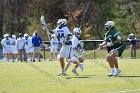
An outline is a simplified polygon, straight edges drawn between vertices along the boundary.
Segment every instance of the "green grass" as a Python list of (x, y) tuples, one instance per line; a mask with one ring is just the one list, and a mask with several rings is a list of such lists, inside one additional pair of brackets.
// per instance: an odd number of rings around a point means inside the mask
[[(91, 52), (91, 50), (89, 50), (84, 53), (90, 52), (89, 54), (82, 56), (87, 59), (91, 59), (95, 57), (95, 58), (99, 59), (97, 58), (102, 58), (106, 57), (107, 53), (107, 50), (99, 50), (95, 52), (95, 55), (94, 52)], [(130, 54), (130, 50), (129, 49), (125, 49), (125, 50), (122, 55), (123, 58), (131, 58)], [(140, 58), (140, 49), (137, 49), (136, 55), (137, 53), (137, 58)], [(46, 58), (49, 58), (50, 54), (49, 56), (49, 51), (46, 51), (45, 54)], [(42, 54), (43, 56), (43, 51)]]
[(120, 77), (107, 77), (106, 75), (108, 71), (108, 66), (107, 62), (103, 59), (97, 59), (93, 60), (85, 60), (85, 67), (84, 71), (80, 71), (78, 67), (79, 76), (74, 75), (71, 71), (71, 70), (74, 65), (72, 64), (68, 70), (68, 72), (67, 72), (69, 76), (56, 76), (57, 74), (60, 70), (60, 66), (58, 61), (54, 62), (55, 61), (49, 62), (38, 62), (30, 63), (32, 62), (26, 63), (22, 62), (24, 63), (16, 62), (15, 63), (9, 62), (0, 62), (0, 93), (122, 93), (121, 91), (125, 91), (123, 93), (140, 93), (140, 59), (119, 59), (119, 64), (122, 71), (120, 75)]

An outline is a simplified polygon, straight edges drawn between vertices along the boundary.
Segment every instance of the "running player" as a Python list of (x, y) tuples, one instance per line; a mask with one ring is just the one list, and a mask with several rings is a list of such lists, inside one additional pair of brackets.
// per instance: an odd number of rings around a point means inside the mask
[[(108, 54), (107, 56), (107, 60), (111, 69), (111, 72), (108, 74), (106, 75), (111, 76), (115, 76), (119, 75), (119, 74), (121, 71), (118, 66), (118, 59), (117, 61), (116, 57), (120, 57), (122, 54), (124, 50), (125, 46), (125, 44), (122, 39), (119, 32), (114, 28), (115, 24), (114, 25), (114, 21), (107, 21), (105, 24), (105, 29), (107, 32), (105, 34), (105, 38), (103, 42), (101, 43), (103, 44), (99, 44), (99, 47), (108, 46), (106, 47), (111, 47), (113, 48), (109, 48)], [(115, 68), (117, 69), (114, 69)]]
[(81, 69), (83, 72), (84, 67), (83, 66), (84, 59), (81, 57), (80, 56), (76, 51), (78, 50), (79, 40), (78, 40), (81, 34), (81, 32), (80, 28), (75, 27), (73, 31), (74, 33), (73, 37), (72, 38), (72, 46), (71, 59), (69, 59), (67, 60), (67, 64), (65, 70), (66, 71), (72, 62), (75, 64), (76, 64), (74, 68), (72, 70), (73, 73), (78, 75), (77, 71), (76, 70), (78, 67), (79, 65)]

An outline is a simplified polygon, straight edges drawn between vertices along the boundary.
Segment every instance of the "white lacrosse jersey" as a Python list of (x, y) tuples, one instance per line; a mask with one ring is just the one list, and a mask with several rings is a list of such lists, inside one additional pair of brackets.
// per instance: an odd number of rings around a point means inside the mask
[(13, 39), (13, 41), (11, 45), (12, 54), (17, 54), (17, 40), (15, 39)]
[(2, 44), (6, 47), (12, 47), (10, 46), (13, 40), (10, 38), (7, 39), (5, 38), (1, 41), (1, 45)]
[(78, 38), (74, 35), (73, 34), (72, 41), (72, 48), (77, 48), (77, 47), (79, 43), (79, 42)]
[(66, 27), (62, 27), (61, 29), (57, 28), (54, 30), (54, 32), (60, 40), (59, 39), (60, 44), (65, 45), (66, 42), (68, 42), (67, 39), (67, 35), (72, 33), (70, 31), (68, 28), (69, 27), (64, 26)]
[(75, 35), (73, 35), (72, 40), (72, 46), (71, 59), (76, 60), (74, 61), (78, 61), (79, 56), (80, 57), (76, 50), (78, 46), (79, 42), (78, 36), (77, 38)]
[[(25, 39), (23, 37), (19, 37), (17, 40), (17, 47), (18, 49), (22, 49), (25, 43)], [(25, 47), (24, 46), (24, 48), (25, 48)]]
[(11, 38), (6, 39), (5, 37), (4, 39), (2, 39), (1, 43), (4, 47), (3, 48), (3, 52), (6, 53), (11, 53), (12, 51), (11, 52), (12, 48), (11, 50), (11, 45), (13, 41)]
[(58, 51), (58, 44), (59, 42), (57, 38), (52, 38), (51, 41), (51, 47), (50, 52), (53, 52), (51, 53), (56, 52)]

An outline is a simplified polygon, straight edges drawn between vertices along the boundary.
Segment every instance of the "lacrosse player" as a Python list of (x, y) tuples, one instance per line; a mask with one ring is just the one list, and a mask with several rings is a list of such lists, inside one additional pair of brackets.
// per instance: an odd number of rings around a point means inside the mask
[[(114, 25), (114, 21), (107, 21), (105, 24), (105, 29), (107, 32), (105, 33), (105, 37), (104, 41), (100, 44), (99, 45), (100, 49), (101, 48), (104, 46), (110, 47), (109, 48), (108, 54), (107, 56), (107, 60), (111, 69), (111, 72), (108, 74), (106, 75), (111, 76), (115, 76), (119, 75), (119, 74), (121, 71), (118, 66), (118, 59), (117, 61), (116, 57), (120, 57), (122, 54), (124, 50), (125, 46), (125, 44), (122, 39), (119, 32), (114, 28), (115, 24)], [(115, 68), (117, 69), (114, 69)]]
[(22, 33), (19, 33), (19, 38), (17, 38), (17, 48), (20, 54), (20, 60), (22, 63), (22, 55), (24, 55), (24, 61), (27, 62), (27, 57), (25, 49), (25, 40), (22, 36)]
[(12, 53), (11, 48), (11, 44), (13, 40), (9, 37), (9, 34), (5, 34), (4, 36), (6, 37), (1, 41), (1, 44), (3, 48), (3, 52), (5, 56), (4, 60), (5, 58), (5, 61), (9, 61), (10, 57), (9, 57), (11, 54)]
[(29, 62), (29, 60), (32, 61), (32, 53), (33, 55), (32, 46), (32, 37), (31, 37), (26, 33), (24, 34), (25, 44), (25, 49), (28, 60)]
[(57, 59), (58, 46), (59, 43), (57, 38), (55, 34), (52, 34), (51, 37), (51, 44), (50, 53), (50, 57), (49, 61), (51, 61), (53, 57), (53, 52), (55, 55), (55, 59)]
[(73, 73), (77, 75), (78, 75), (77, 71), (75, 70), (79, 67), (77, 66), (80, 66), (82, 72), (84, 68), (83, 65), (84, 60), (81, 56), (80, 58), (80, 54), (79, 56), (78, 53), (76, 51), (78, 50), (79, 40), (78, 40), (81, 34), (81, 32), (80, 28), (75, 27), (73, 31), (74, 33), (73, 37), (72, 38), (72, 46), (71, 59), (69, 59), (67, 60), (67, 64), (65, 70), (66, 71), (72, 62), (75, 64), (76, 64), (74, 68), (72, 70)]
[(16, 61), (17, 59), (17, 52), (18, 54), (17, 49), (17, 44), (16, 35), (12, 35), (12, 37), (13, 41), (11, 45), (12, 55), (12, 61), (13, 63), (16, 55)]
[(59, 19), (57, 22), (57, 28), (53, 31), (56, 35), (58, 39), (59, 42), (62, 46), (60, 50), (59, 57), (60, 57), (60, 61), (61, 69), (62, 69), (58, 75), (58, 76), (63, 75), (61, 76), (66, 76), (67, 74), (65, 72), (65, 65), (64, 60), (66, 57), (66, 60), (71, 58), (70, 52), (71, 54), (72, 46), (71, 37), (72, 37), (71, 33), (69, 29), (66, 25), (67, 24), (67, 20), (65, 19)]

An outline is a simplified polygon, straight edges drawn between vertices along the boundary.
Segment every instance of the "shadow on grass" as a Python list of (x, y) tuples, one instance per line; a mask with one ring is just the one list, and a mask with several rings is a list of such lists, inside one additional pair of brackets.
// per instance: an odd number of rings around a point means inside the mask
[(79, 78), (91, 78), (96, 75), (78, 75), (76, 76), (72, 76), (66, 77), (66, 79)]
[(125, 78), (123, 77), (135, 78), (136, 77), (140, 77), (140, 76), (131, 76), (125, 75), (127, 76), (122, 75), (124, 76), (118, 76), (116, 77), (121, 77)]

